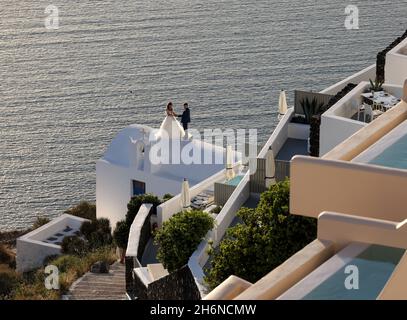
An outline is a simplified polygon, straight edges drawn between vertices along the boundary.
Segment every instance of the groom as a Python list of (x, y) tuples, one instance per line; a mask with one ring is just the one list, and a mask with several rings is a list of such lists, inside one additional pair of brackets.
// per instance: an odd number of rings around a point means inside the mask
[(184, 110), (182, 114), (183, 115), (178, 115), (178, 117), (181, 117), (181, 122), (186, 133), (187, 134), (188, 127), (188, 123), (190, 123), (191, 122), (190, 117), (190, 110), (188, 104), (189, 103), (184, 103)]

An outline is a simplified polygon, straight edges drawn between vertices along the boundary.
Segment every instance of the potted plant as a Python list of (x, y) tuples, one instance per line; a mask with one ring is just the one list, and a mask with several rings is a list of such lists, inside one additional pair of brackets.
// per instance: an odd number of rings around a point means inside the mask
[(383, 87), (382, 87), (384, 82), (382, 81), (380, 81), (376, 78), (374, 82), (373, 83), (372, 79), (369, 79), (370, 83), (370, 91), (376, 92), (379, 91), (383, 91)]
[(300, 104), (303, 110), (305, 117), (306, 124), (310, 124), (310, 123), (312, 116), (316, 115), (323, 112), (324, 110), (324, 104), (320, 102), (319, 104), (317, 100), (315, 97), (311, 100), (307, 98), (306, 98), (301, 101)]

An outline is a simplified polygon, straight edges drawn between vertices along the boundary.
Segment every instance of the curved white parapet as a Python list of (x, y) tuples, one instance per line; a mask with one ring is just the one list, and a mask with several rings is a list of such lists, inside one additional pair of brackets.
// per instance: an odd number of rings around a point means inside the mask
[(141, 231), (146, 220), (153, 206), (152, 204), (142, 204), (131, 226), (129, 234), (127, 248), (126, 253), (126, 257), (137, 257), (138, 255), (139, 246)]

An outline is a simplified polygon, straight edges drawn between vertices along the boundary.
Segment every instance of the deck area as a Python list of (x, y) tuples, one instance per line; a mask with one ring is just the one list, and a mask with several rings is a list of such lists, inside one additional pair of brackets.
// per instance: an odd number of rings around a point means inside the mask
[(75, 282), (71, 287), (68, 294), (63, 298), (66, 300), (127, 300), (125, 285), (125, 266), (117, 262), (110, 266), (109, 274), (98, 274), (89, 272)]
[(275, 159), (275, 160), (286, 161), (290, 161), (294, 155), (308, 155), (307, 144), (308, 144), (307, 140), (288, 138), (280, 150)]

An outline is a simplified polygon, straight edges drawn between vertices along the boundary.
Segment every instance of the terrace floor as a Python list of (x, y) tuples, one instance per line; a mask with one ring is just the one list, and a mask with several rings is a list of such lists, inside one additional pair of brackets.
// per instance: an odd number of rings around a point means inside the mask
[(280, 150), (275, 159), (278, 160), (290, 161), (294, 155), (308, 155), (308, 144), (307, 140), (288, 138)]
[(68, 294), (63, 298), (66, 300), (127, 300), (125, 285), (125, 266), (117, 262), (111, 266), (108, 274), (98, 274), (89, 272), (75, 282), (71, 287)]

